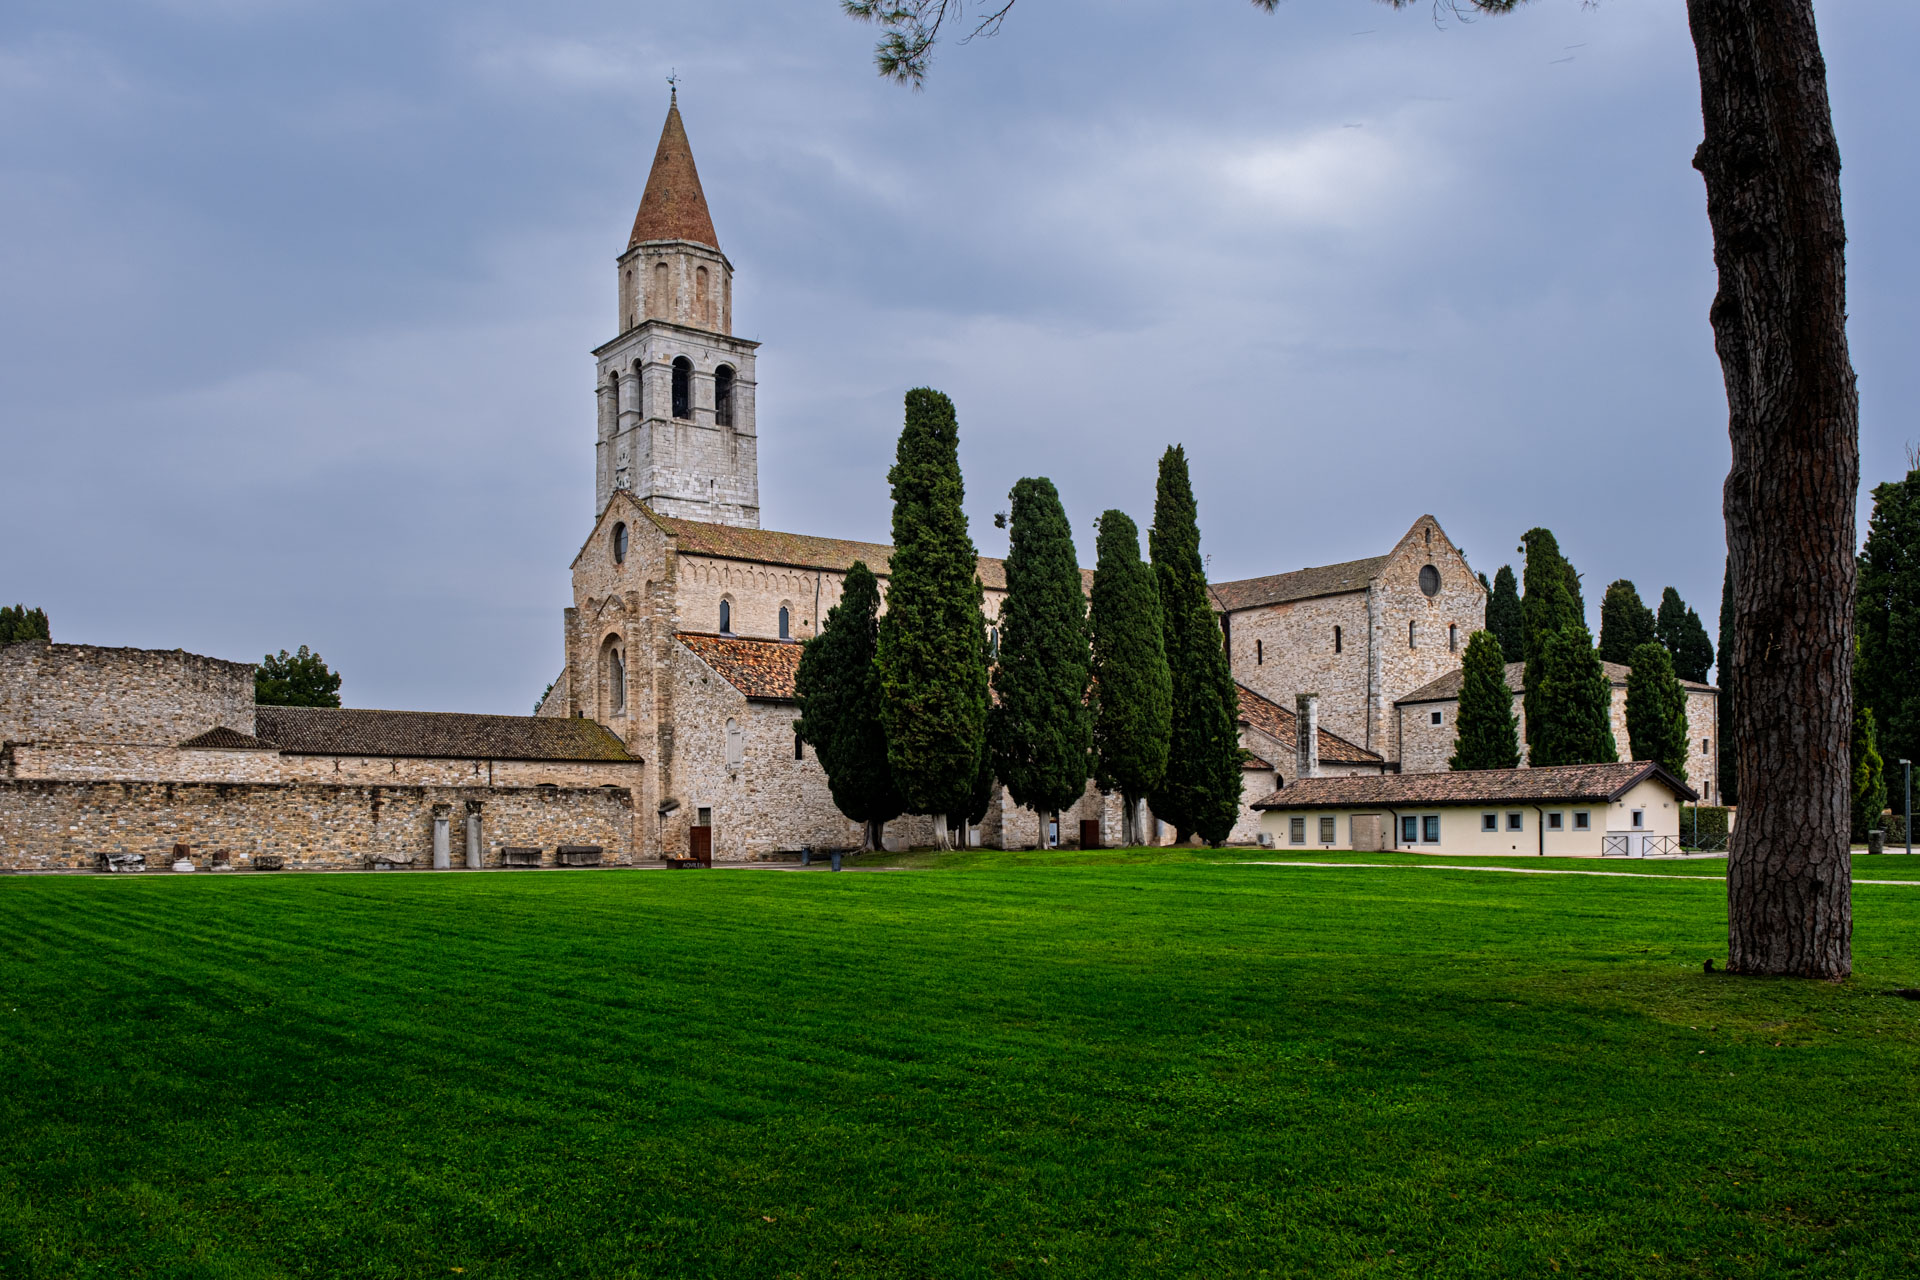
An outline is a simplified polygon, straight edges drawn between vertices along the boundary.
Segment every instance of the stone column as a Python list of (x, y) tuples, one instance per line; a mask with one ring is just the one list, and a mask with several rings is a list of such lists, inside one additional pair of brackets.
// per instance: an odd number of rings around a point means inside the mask
[(450, 804), (435, 804), (433, 808), (433, 832), (432, 863), (433, 869), (440, 870), (448, 869), (450, 865)]
[(483, 865), (483, 847), (481, 841), (481, 817), (482, 801), (468, 800), (466, 806), (466, 868), (471, 869), (481, 869)]
[(1318, 693), (1299, 693), (1296, 698), (1297, 742), (1297, 780), (1319, 777), (1317, 706), (1319, 697)]

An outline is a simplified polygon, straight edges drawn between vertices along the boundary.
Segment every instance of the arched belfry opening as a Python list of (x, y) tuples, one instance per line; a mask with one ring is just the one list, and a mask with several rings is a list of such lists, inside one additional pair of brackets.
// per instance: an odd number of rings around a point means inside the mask
[(692, 381), (693, 367), (691, 361), (683, 356), (675, 358), (672, 365), (672, 417), (678, 420), (687, 420), (692, 418)]
[(731, 427), (735, 425), (734, 401), (735, 389), (735, 375), (732, 367), (724, 364), (716, 368), (714, 382), (714, 397), (715, 421), (718, 426)]

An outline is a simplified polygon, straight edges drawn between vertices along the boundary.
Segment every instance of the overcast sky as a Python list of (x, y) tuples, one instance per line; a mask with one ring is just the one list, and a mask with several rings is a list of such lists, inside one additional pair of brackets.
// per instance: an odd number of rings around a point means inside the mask
[[(1531, 525), (1549, 525), (1585, 579), (1593, 621), (1606, 582), (1631, 577), (1650, 603), (1670, 583), (1715, 627), (1723, 559), (1724, 400), (1706, 316), (1714, 284), (1701, 181), (1688, 165), (1700, 133), (1696, 74), (1680, 0), (1540, 0), (1515, 16), (1462, 25), (1361, 0), (1295, 0), (1264, 16), (1242, 0), (1021, 0), (1000, 38), (943, 48), (923, 94), (878, 81), (869, 62), (875, 31), (843, 19), (834, 0), (459, 0), (7, 0), (0, 21), (0, 596), (47, 608), (57, 640), (191, 650), (237, 660), (309, 643), (344, 674), (347, 705), (524, 713), (558, 669), (569, 563), (593, 519), (594, 347), (614, 335), (614, 280), (677, 68), (684, 116), (735, 285), (736, 331), (758, 339), (762, 524), (771, 528), (885, 541), (889, 466), (904, 389), (928, 383), (957, 400), (974, 537), (987, 555), (1005, 551), (990, 518), (1022, 474), (1056, 480), (1090, 564), (1094, 516), (1116, 506), (1149, 524), (1156, 459), (1170, 441), (1190, 452), (1212, 576), (1228, 580), (1381, 553), (1427, 512), (1491, 575)], [(1865, 487), (1903, 472), (1920, 375), (1913, 349), (1920, 285), (1911, 75), (1920, 11), (1911, 0), (1834, 0), (1819, 7), (1843, 156)]]

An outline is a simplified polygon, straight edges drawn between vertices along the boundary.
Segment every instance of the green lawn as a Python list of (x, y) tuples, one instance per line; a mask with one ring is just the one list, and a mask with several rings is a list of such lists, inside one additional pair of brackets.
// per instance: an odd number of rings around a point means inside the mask
[(1843, 985), (1710, 978), (1700, 961), (1724, 955), (1723, 863), (1639, 863), (1700, 881), (1267, 867), (1194, 849), (1146, 854), (948, 855), (958, 873), (794, 874), (758, 871), (0, 879), (0, 1276), (640, 1276), (1691, 1275), (1903, 1276), (1920, 1269), (1920, 1005), (1885, 993), (1920, 983), (1920, 887), (1856, 888), (1856, 979)]

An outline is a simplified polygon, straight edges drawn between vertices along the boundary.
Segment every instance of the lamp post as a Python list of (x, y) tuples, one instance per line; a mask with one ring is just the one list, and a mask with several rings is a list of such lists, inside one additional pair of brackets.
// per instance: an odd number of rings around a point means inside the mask
[(1911, 785), (1912, 765), (1910, 759), (1902, 759), (1898, 761), (1903, 768), (1905, 798), (1904, 803), (1904, 819), (1906, 854), (1912, 856), (1912, 834)]

